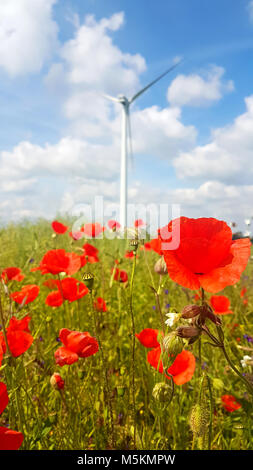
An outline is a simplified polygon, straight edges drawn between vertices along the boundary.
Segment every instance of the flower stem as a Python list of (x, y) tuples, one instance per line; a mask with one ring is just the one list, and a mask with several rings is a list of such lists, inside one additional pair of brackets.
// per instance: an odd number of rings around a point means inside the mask
[(136, 250), (134, 250), (134, 255), (133, 264), (130, 282), (130, 296), (129, 301), (131, 318), (132, 328), (132, 368), (131, 366), (132, 372), (131, 380), (132, 396), (133, 423), (134, 429), (134, 448), (136, 448), (136, 413), (135, 392), (135, 323), (133, 309), (133, 285), (136, 266)]

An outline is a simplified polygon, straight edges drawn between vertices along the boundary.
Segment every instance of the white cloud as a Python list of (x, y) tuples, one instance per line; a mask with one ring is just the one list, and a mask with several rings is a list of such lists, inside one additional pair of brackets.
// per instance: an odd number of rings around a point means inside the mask
[(210, 178), (231, 183), (244, 184), (250, 184), (253, 176), (252, 158), (253, 146), (253, 95), (245, 99), (246, 107), (246, 112), (238, 116), (233, 123), (225, 127), (213, 131), (211, 141), (205, 145), (195, 147), (192, 151), (183, 153), (173, 161), (178, 176), (182, 178), (194, 179), (203, 179)]
[(247, 4), (247, 8), (249, 15), (250, 22), (252, 22), (253, 24), (253, 0), (252, 0)]
[(133, 144), (134, 152), (142, 154), (146, 154), (165, 159), (169, 161), (177, 156), (179, 152), (186, 148), (192, 148), (195, 142), (197, 132), (194, 126), (184, 126), (180, 120), (181, 116), (181, 110), (178, 108), (166, 108), (162, 109), (157, 106), (153, 106), (132, 113), (133, 132)]
[(34, 73), (40, 71), (44, 63), (50, 56), (57, 43), (58, 26), (52, 18), (52, 8), (57, 0), (1, 0), (0, 15), (0, 66), (12, 77), (23, 75), (29, 73)]
[(232, 81), (224, 81), (223, 76), (225, 72), (224, 68), (216, 66), (212, 66), (209, 70), (203, 73), (203, 76), (197, 74), (185, 75), (178, 75), (172, 82), (168, 90), (168, 94), (167, 94), (169, 103), (174, 106), (206, 106), (221, 99), (224, 93), (233, 91), (234, 86)]

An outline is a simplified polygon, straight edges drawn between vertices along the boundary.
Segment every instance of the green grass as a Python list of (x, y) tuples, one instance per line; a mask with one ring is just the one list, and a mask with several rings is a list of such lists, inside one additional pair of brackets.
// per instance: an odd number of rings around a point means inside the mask
[[(50, 224), (44, 220), (35, 224), (11, 225), (0, 230), (0, 269), (11, 266), (20, 267), (26, 276), (22, 283), (14, 282), (8, 284), (10, 291), (20, 290), (20, 286), (27, 284), (39, 284), (40, 293), (36, 300), (19, 311), (16, 304), (12, 302), (12, 313), (21, 319), (25, 314), (31, 315), (30, 329), (35, 339), (30, 349), (11, 363), (5, 358), (0, 369), (0, 380), (6, 383), (10, 400), (6, 409), (0, 417), (0, 425), (23, 432), (25, 436), (21, 449), (131, 449), (134, 445), (134, 430), (132, 388), (132, 336), (130, 298), (130, 282), (133, 260), (124, 258), (125, 249), (130, 249), (129, 243), (123, 240), (87, 240), (99, 249), (100, 263), (84, 266), (74, 277), (81, 280), (84, 272), (91, 271), (95, 277), (93, 295), (104, 297), (108, 308), (106, 313), (97, 312), (98, 333), (103, 347), (104, 363), (101, 357), (101, 351), (70, 366), (59, 367), (55, 365), (54, 353), (61, 344), (57, 340), (61, 328), (90, 332), (95, 336), (93, 316), (88, 295), (77, 302), (67, 303), (58, 308), (50, 308), (44, 303), (49, 291), (42, 283), (53, 276), (29, 271), (33, 267), (37, 266), (48, 249), (61, 248), (81, 254), (77, 247), (82, 247), (84, 240), (75, 242), (66, 234), (53, 238)], [(175, 394), (170, 404), (160, 405), (151, 395), (155, 384), (163, 381), (163, 377), (149, 365), (146, 358), (148, 350), (137, 341), (135, 345), (135, 389), (136, 449), (192, 449), (193, 434), (189, 424), (189, 419), (192, 408), (197, 401), (204, 372), (210, 379), (213, 401), (211, 449), (223, 450), (238, 449), (252, 449), (252, 401), (244, 385), (228, 365), (221, 351), (207, 344), (208, 338), (202, 337), (201, 369), (197, 359), (195, 372), (192, 380), (181, 386), (175, 386)], [(183, 288), (171, 281), (167, 275), (161, 278), (154, 272), (153, 267), (158, 257), (154, 252), (146, 252), (147, 261), (142, 250), (138, 249), (132, 299), (136, 333), (145, 328), (160, 328), (160, 316), (157, 310), (154, 292), (150, 287), (153, 281), (156, 289), (162, 281), (160, 300), (163, 314), (169, 311), (165, 305), (170, 304), (170, 310), (180, 312), (185, 305), (192, 303), (195, 292)], [(252, 325), (253, 299), (251, 260), (239, 284), (225, 289), (223, 293), (229, 297), (234, 314), (222, 317), (225, 342), (232, 361), (241, 372), (253, 373), (249, 367), (243, 369), (240, 362), (244, 355), (253, 353), (243, 349), (253, 347), (243, 337), (244, 333), (253, 336)], [(119, 267), (127, 271), (129, 279), (127, 286), (114, 281), (110, 286), (111, 271), (115, 258), (123, 260)], [(220, 397), (225, 394), (233, 394), (243, 407), (229, 414), (222, 406)], [(66, 382), (62, 393), (52, 388), (49, 377), (55, 372), (59, 372)], [(1, 295), (6, 319), (10, 316), (10, 301), (1, 289)], [(203, 388), (203, 405), (208, 411), (210, 420), (210, 403), (208, 387)], [(247, 286), (248, 306), (244, 305), (240, 296), (241, 286)], [(184, 345), (199, 359), (198, 341), (192, 345)], [(110, 398), (106, 397), (104, 378), (105, 369), (108, 375)], [(110, 429), (110, 405), (112, 410), (114, 427), (114, 443)], [(207, 444), (196, 440), (194, 448), (207, 448)], [(216, 335), (215, 327), (209, 322), (210, 330)], [(232, 331), (231, 326), (236, 323), (237, 327)], [(152, 282), (148, 265), (153, 277)]]

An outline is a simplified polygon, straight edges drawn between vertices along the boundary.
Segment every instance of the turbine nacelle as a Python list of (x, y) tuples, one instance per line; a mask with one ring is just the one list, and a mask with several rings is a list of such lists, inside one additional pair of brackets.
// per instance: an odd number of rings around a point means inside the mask
[(128, 99), (129, 98), (127, 98), (123, 95), (118, 95), (118, 98), (117, 96), (119, 103), (120, 103), (125, 106), (128, 107), (129, 107), (130, 103)]

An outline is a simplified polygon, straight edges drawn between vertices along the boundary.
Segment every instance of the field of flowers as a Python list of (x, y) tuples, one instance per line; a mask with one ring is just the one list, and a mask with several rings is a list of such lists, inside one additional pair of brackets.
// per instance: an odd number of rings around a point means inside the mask
[(104, 228), (97, 224), (87, 224), (74, 234), (69, 221), (40, 222), (11, 225), (0, 229), (0, 449), (54, 450), (59, 449), (102, 449), (233, 450), (252, 449), (253, 343), (252, 319), (253, 305), (251, 246), (249, 238), (233, 240), (230, 227), (224, 222), (213, 219), (189, 219), (182, 217), (175, 222), (180, 224), (181, 236), (179, 249), (163, 250), (164, 240), (169, 240), (171, 225), (159, 231), (156, 239), (142, 239), (140, 235), (141, 220), (136, 221), (131, 240), (116, 238), (110, 240), (102, 235), (105, 230), (117, 235), (118, 224), (111, 220)]

